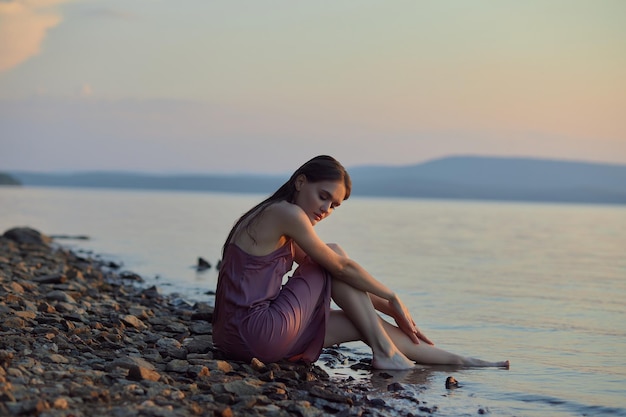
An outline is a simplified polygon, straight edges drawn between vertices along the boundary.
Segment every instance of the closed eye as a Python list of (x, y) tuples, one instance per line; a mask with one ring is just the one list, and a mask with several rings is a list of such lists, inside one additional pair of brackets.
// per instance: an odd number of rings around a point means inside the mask
[[(319, 197), (322, 201), (326, 201), (332, 198), (332, 196), (329, 192), (325, 191), (322, 191), (319, 196)], [(339, 207), (341, 203), (341, 202), (336, 201), (332, 201), (330, 208), (335, 209)]]

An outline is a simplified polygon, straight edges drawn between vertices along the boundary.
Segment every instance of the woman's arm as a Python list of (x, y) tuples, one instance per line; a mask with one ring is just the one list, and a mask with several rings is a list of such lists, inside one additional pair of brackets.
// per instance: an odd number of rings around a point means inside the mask
[(411, 321), (410, 326), (407, 326), (403, 319), (402, 315), (398, 316), (391, 302), (373, 294), (369, 294), (370, 298), (375, 309), (393, 318), (398, 326), (415, 342), (415, 338), (422, 340), (431, 345), (435, 344), (424, 334), (417, 327), (412, 318)]
[[(395, 298), (395, 293), (386, 286), (377, 280), (355, 261), (348, 257), (340, 255), (323, 242), (316, 233), (309, 218), (299, 206), (285, 202), (276, 204), (273, 214), (276, 218), (276, 227), (280, 228), (281, 234), (292, 238), (300, 249), (314, 261), (329, 271), (331, 275), (362, 291), (373, 294), (390, 301)], [(296, 253), (297, 257), (303, 255)]]
[(373, 305), (376, 310), (385, 314), (389, 316), (393, 317), (393, 311), (388, 301), (378, 296), (373, 294), (369, 294), (371, 300)]
[[(368, 294), (373, 305), (376, 310), (385, 314), (389, 316), (393, 317), (393, 310), (389, 303), (389, 301), (377, 295), (369, 293)], [(294, 250), (295, 254), (294, 259), (296, 263), (301, 263), (307, 255), (304, 250), (301, 249), (297, 243), (294, 243)]]
[(355, 261), (336, 252), (320, 239), (314, 230), (309, 219), (301, 208), (296, 205), (284, 202), (277, 205), (276, 218), (282, 234), (290, 237), (296, 242), (296, 260), (308, 255), (310, 258), (330, 272), (335, 279), (339, 279), (356, 288), (369, 294), (376, 309), (394, 318), (398, 327), (402, 330), (416, 343), (421, 339), (428, 343), (433, 344), (429, 339), (418, 330), (408, 310), (397, 295), (385, 285), (377, 280)]

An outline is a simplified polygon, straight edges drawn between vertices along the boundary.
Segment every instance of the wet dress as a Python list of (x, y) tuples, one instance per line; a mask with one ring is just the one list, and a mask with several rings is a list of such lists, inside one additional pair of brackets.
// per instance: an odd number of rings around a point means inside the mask
[(294, 259), (293, 241), (289, 240), (286, 244), (267, 255), (261, 256), (250, 255), (232, 242), (227, 246), (221, 264), (217, 286), (213, 319), (213, 340), (216, 347), (231, 359), (249, 361), (255, 357), (264, 362), (275, 362), (280, 360), (303, 361), (311, 363), (318, 359), (323, 347), (325, 331), (330, 309), (331, 287), (330, 275), (321, 267), (307, 257), (297, 267), (283, 286), (283, 277), (292, 270)]

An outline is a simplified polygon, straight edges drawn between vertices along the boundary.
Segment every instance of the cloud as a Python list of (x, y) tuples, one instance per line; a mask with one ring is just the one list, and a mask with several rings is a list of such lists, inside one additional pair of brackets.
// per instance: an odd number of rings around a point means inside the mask
[(0, 72), (6, 71), (20, 64), (40, 52), (42, 43), (48, 30), (58, 25), (62, 19), (58, 11), (58, 6), (72, 0), (11, 0), (0, 2)]

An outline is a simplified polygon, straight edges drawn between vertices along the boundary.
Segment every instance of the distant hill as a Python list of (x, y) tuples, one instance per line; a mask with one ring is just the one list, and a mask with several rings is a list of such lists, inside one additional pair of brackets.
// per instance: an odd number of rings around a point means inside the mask
[(24, 185), (73, 187), (104, 188), (162, 190), (199, 191), (216, 191), (250, 193), (255, 192), (268, 192), (280, 186), (285, 180), (276, 176), (248, 175), (156, 175), (132, 173), (106, 172), (81, 172), (64, 174), (56, 173), (40, 173), (14, 172), (13, 175), (21, 180)]
[[(618, 165), (523, 158), (448, 157), (419, 164), (404, 166), (361, 166), (349, 168), (353, 183), (353, 195), (419, 198), (477, 199), (513, 201), (533, 201), (626, 204), (626, 165)], [(11, 174), (26, 185), (182, 190), (215, 191), (269, 194), (286, 180), (288, 176), (242, 175), (155, 175), (105, 172), (95, 173), (51, 174), (16, 172)]]
[(0, 185), (20, 185), (21, 183), (15, 178), (8, 174), (4, 173), (0, 173)]
[(380, 166), (356, 167), (351, 170), (355, 185), (354, 192), (358, 194), (388, 196), (419, 196), (425, 198), (444, 198), (568, 202), (626, 204), (626, 165), (621, 165), (523, 158), (463, 157), (459, 156), (439, 159), (420, 164), (398, 167)]

